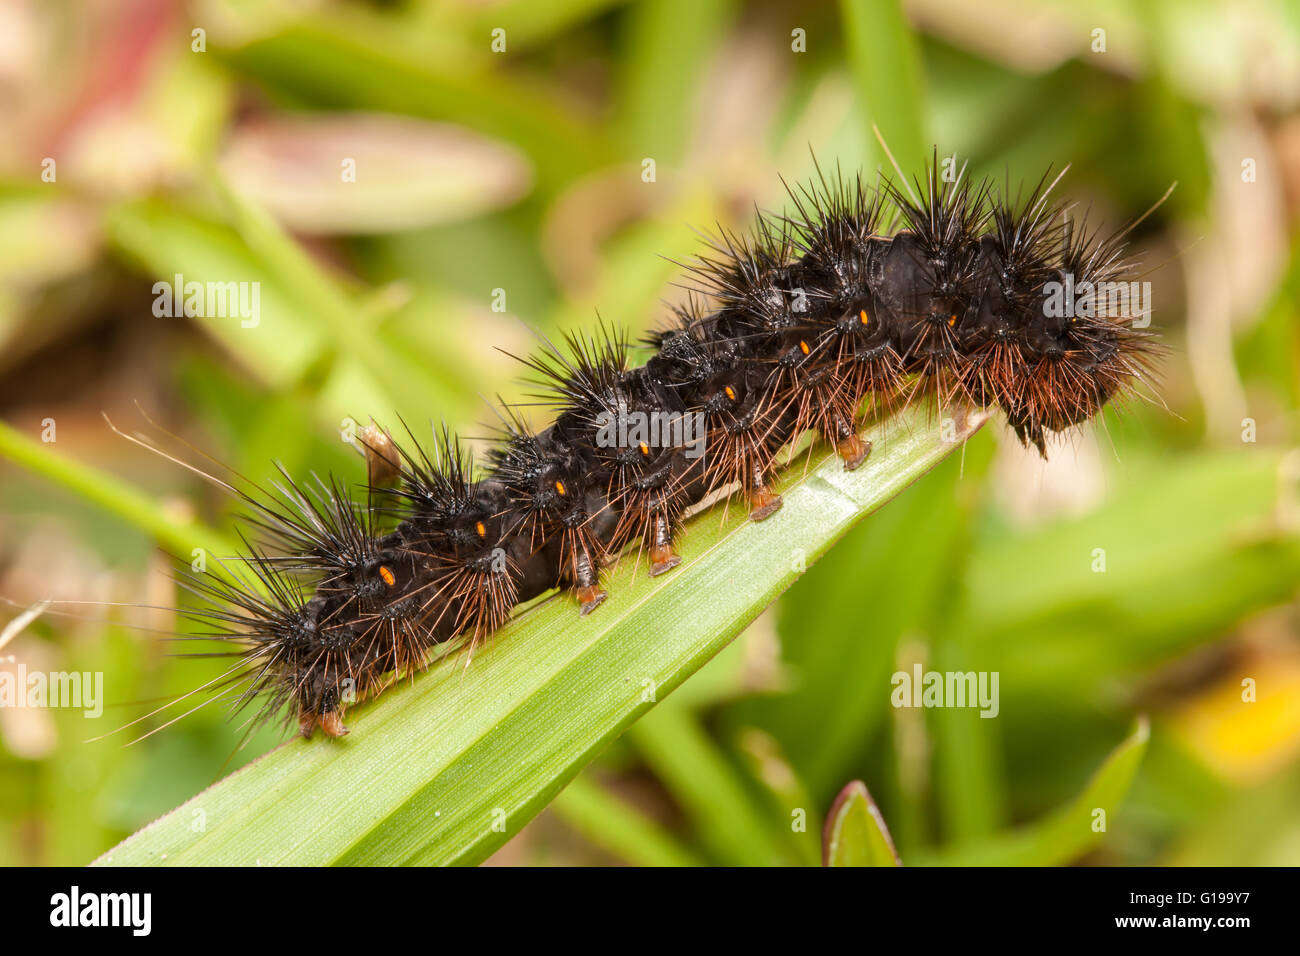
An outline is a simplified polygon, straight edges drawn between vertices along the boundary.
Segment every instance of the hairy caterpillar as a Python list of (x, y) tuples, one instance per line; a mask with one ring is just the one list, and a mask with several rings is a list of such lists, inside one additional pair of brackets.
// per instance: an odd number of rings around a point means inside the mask
[[(258, 701), (259, 716), (295, 719), (302, 735), (341, 736), (346, 705), (423, 666), (433, 645), (467, 634), (471, 648), (503, 624), (515, 606), (555, 587), (571, 590), (583, 615), (602, 603), (601, 566), (634, 544), (657, 576), (680, 562), (672, 546), (685, 511), (712, 495), (742, 495), (756, 521), (782, 506), (772, 482), (779, 451), (810, 430), (833, 445), (847, 469), (856, 468), (871, 451), (858, 432), (862, 414), (882, 414), (927, 395), (949, 404), (1001, 408), (1019, 440), (1045, 454), (1048, 434), (1081, 423), (1146, 377), (1157, 346), (1129, 308), (1109, 309), (1097, 290), (1133, 274), (1123, 255), (1123, 232), (1103, 238), (1071, 223), (1046, 176), (1023, 202), (964, 178), (946, 182), (935, 169), (916, 188), (823, 177), (792, 190), (787, 214), (761, 216), (748, 237), (723, 232), (688, 269), (695, 294), (646, 342), (648, 360), (634, 366), (630, 342), (604, 324), (593, 336), (571, 335), (524, 360), (556, 418), (546, 429), (532, 431), (515, 408), (502, 408), (498, 443), (481, 465), (444, 428), (424, 445), (408, 430), (400, 442), (374, 424), (362, 433), (368, 468), (368, 501), (355, 503), (333, 479), (297, 485), (288, 475), (269, 493), (234, 491), (251, 506), (243, 579), (204, 575), (187, 584), (205, 603), (189, 613), (230, 646), (237, 663), (222, 685), (238, 688), (239, 707)], [(1089, 291), (1064, 309), (1057, 307), (1061, 289)]]

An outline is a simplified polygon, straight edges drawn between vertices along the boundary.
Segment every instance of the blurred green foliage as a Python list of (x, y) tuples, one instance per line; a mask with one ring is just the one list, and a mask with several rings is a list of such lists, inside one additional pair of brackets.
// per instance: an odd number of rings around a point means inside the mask
[[(239, 473), (264, 481), (271, 463), (361, 478), (356, 455), (337, 438), (343, 419), (442, 419), (479, 436), (486, 395), (522, 396), (508, 352), (528, 348), (526, 325), (547, 331), (609, 319), (639, 332), (661, 321), (682, 261), (700, 248), (689, 226), (745, 228), (753, 206), (780, 207), (782, 188), (821, 167), (888, 171), (872, 123), (910, 174), (933, 145), (998, 183), (1029, 184), (1069, 163), (1061, 188), (1090, 225), (1136, 220), (1176, 180), (1179, 188), (1135, 233), (1167, 355), (1152, 396), (1059, 443), (1050, 469), (1038, 465), (995, 425), (846, 537), (741, 638), (607, 749), (499, 858), (503, 862), (818, 863), (822, 818), (849, 780), (866, 781), (904, 862), (1300, 863), (1300, 649), (1297, 645), (1300, 248), (1300, 144), (1294, 76), (1300, 20), (1287, 2), (1036, 2), (1014, 17), (998, 5), (858, 0), (787, 7), (727, 0), (310, 3), (208, 0), (191, 4), (139, 4), (140, 16), (92, 21), (71, 1), (25, 7), (29, 55), (0, 65), (0, 80), (20, 91), (0, 169), (0, 356), (6, 464), (0, 471), (0, 593), (24, 605), (47, 595), (169, 605), (154, 544), (185, 557), (201, 535), (231, 537), (234, 506), (179, 469), (160, 465), (109, 434), (98, 413), (138, 428), (133, 401)], [(85, 607), (43, 616), (4, 651), (56, 668), (105, 671), (111, 704), (98, 722), (71, 711), (0, 712), (0, 863), (83, 863), (276, 741), (208, 706), (131, 747), (93, 738), (220, 674), (220, 665), (170, 659), (150, 628), (183, 626), (158, 613)], [(927, 669), (999, 672), (1000, 714), (890, 707), (890, 676), (920, 661)], [(178, 273), (188, 280), (259, 281), (262, 319), (255, 330), (224, 320), (155, 318), (149, 287)], [(312, 230), (313, 214), (365, 184), (368, 155), (402, 158), (413, 188), (374, 193), (366, 229)], [(1088, 801), (1105, 807), (1129, 774), (1133, 789), (1096, 841), (1061, 823)], [(433, 176), (457, 207), (414, 187)], [(55, 446), (38, 443), (45, 417), (60, 423)], [(359, 154), (356, 183), (340, 179), (340, 163)], [(1149, 716), (1149, 741), (1130, 730), (1138, 713)], [(57, 160), (57, 181), (40, 181), (45, 158)]]

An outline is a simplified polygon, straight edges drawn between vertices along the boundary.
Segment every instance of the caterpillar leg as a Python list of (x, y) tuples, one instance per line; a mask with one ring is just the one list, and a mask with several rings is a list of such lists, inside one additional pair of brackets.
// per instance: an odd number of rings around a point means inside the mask
[(652, 538), (649, 550), (651, 565), (649, 574), (653, 577), (665, 573), (678, 565), (682, 559), (672, 550), (672, 528), (667, 516), (659, 512), (652, 517), (653, 527)]
[(299, 728), (302, 736), (309, 739), (313, 736), (314, 731), (318, 726), (328, 737), (337, 738), (347, 735), (350, 730), (343, 724), (342, 715), (338, 710), (318, 714), (310, 713), (300, 713), (299, 720)]
[(847, 437), (839, 439), (835, 443), (836, 451), (843, 461), (845, 471), (854, 471), (862, 464), (869, 455), (872, 449), (872, 442), (863, 439), (855, 433), (850, 433)]
[(584, 616), (597, 608), (607, 598), (607, 592), (599, 587), (599, 574), (596, 564), (586, 548), (576, 550), (573, 558), (572, 569), (575, 593), (580, 605), (580, 614)]
[(872, 448), (872, 443), (860, 437), (854, 428), (852, 420), (829, 408), (829, 423), (824, 422), (821, 426), (822, 436), (835, 447), (837, 453), (842, 460), (846, 471), (856, 470), (868, 456)]
[(766, 519), (780, 509), (783, 503), (781, 496), (771, 491), (767, 484), (764, 471), (761, 467), (756, 465), (753, 469), (747, 493), (751, 509), (749, 513), (750, 520), (759, 521)]

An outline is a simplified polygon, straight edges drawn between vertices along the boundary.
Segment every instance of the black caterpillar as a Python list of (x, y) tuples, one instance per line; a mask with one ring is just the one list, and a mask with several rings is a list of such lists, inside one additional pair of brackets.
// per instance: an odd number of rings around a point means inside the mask
[(1124, 232), (1107, 238), (1073, 227), (1045, 177), (1023, 203), (994, 195), (989, 183), (945, 182), (933, 169), (915, 199), (888, 182), (879, 188), (823, 177), (793, 190), (787, 215), (761, 217), (749, 238), (724, 232), (689, 269), (694, 293), (666, 327), (648, 337), (649, 361), (631, 368), (629, 342), (603, 324), (595, 336), (572, 335), (525, 360), (557, 418), (541, 432), (530, 431), (514, 408), (504, 408), (498, 443), (481, 473), (445, 428), (425, 448), (411, 436), (400, 445), (374, 424), (362, 432), (369, 472), (368, 502), (355, 504), (334, 480), (298, 486), (287, 476), (274, 492), (242, 495), (252, 508), (244, 584), (209, 574), (187, 585), (206, 599), (195, 615), (239, 658), (229, 677), (241, 707), (258, 699), (261, 717), (296, 717), (302, 734), (345, 735), (344, 706), (425, 665), (431, 647), (463, 633), (473, 645), (502, 625), (516, 605), (555, 587), (572, 589), (584, 615), (602, 603), (601, 568), (633, 542), (648, 556), (650, 575), (665, 573), (680, 562), (672, 547), (684, 512), (710, 495), (742, 493), (756, 521), (780, 508), (772, 473), (779, 450), (810, 428), (832, 444), (850, 470), (871, 451), (858, 432), (860, 414), (884, 414), (925, 394), (945, 402), (1002, 409), (1019, 439), (1045, 453), (1047, 434), (1081, 423), (1146, 375), (1157, 345), (1131, 314), (1103, 315), (1086, 294), (1080, 310), (1051, 307), (1059, 288), (1083, 289), (1132, 276), (1133, 264), (1122, 259)]

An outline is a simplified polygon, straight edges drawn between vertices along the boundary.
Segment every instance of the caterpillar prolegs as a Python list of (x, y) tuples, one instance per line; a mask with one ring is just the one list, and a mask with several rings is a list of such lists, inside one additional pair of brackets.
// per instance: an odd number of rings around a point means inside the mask
[(772, 478), (780, 450), (809, 430), (834, 447), (847, 469), (857, 468), (871, 450), (858, 431), (863, 415), (881, 415), (924, 396), (969, 407), (999, 407), (1020, 440), (1045, 454), (1048, 435), (1090, 419), (1109, 401), (1146, 379), (1157, 346), (1137, 314), (1102, 291), (1132, 277), (1134, 265), (1123, 258), (1123, 233), (1103, 238), (1070, 220), (1046, 176), (1021, 202), (962, 176), (947, 182), (935, 169), (916, 188), (823, 176), (791, 190), (787, 213), (761, 216), (748, 236), (723, 231), (687, 269), (693, 293), (667, 325), (640, 343), (647, 360), (613, 327), (548, 342), (524, 362), (556, 417), (547, 428), (532, 431), (516, 408), (502, 407), (498, 442), (481, 464), (444, 428), (422, 443), (408, 430), (399, 440), (373, 424), (361, 433), (368, 465), (367, 502), (353, 502), (334, 479), (296, 485), (287, 475), (270, 495), (252, 495), (246, 585), (208, 574), (188, 585), (207, 600), (194, 614), (231, 646), (241, 706), (257, 702), (262, 717), (283, 714), (305, 734), (343, 735), (346, 704), (382, 689), (385, 681), (423, 666), (433, 646), (463, 633), (473, 646), (503, 624), (515, 606), (555, 587), (573, 591), (580, 614), (593, 613), (605, 598), (601, 568), (633, 545), (653, 576), (670, 571), (680, 560), (674, 548), (684, 512), (711, 495), (740, 495), (757, 521), (781, 508)]

